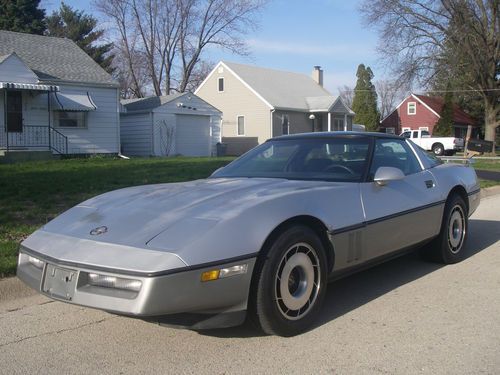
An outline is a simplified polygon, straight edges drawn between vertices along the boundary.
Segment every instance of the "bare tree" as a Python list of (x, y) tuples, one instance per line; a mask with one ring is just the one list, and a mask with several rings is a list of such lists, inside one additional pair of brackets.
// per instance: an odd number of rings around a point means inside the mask
[(190, 81), (196, 66), (199, 62), (203, 51), (210, 45), (220, 47), (240, 55), (248, 54), (247, 46), (242, 36), (256, 27), (256, 15), (266, 2), (266, 0), (181, 0), (183, 4), (182, 29), (179, 46), (182, 71), (182, 77), (178, 89), (181, 92), (185, 91)]
[(339, 95), (342, 100), (344, 104), (350, 108), (352, 108), (352, 104), (354, 96), (354, 89), (351, 87), (347, 85), (342, 85), (344, 86), (338, 87)]
[(130, 32), (129, 26), (131, 22), (130, 11), (130, 6), (128, 0), (103, 0), (101, 1), (96, 1), (95, 5), (99, 10), (113, 21), (116, 31), (119, 36), (118, 41), (114, 43), (117, 54), (116, 61), (119, 77), (121, 74), (122, 82), (128, 84), (124, 89), (122, 86), (122, 91), (131, 92), (136, 97), (144, 97), (144, 89), (139, 80), (136, 64), (138, 61), (137, 57), (136, 40), (134, 33)]
[(500, 0), (365, 0), (360, 7), (367, 23), (377, 28), (380, 33), (379, 51), (400, 80), (418, 83), (424, 87), (428, 86), (436, 74), (447, 74), (450, 80), (457, 74), (468, 78), (465, 89), (478, 93), (483, 98), (485, 109), (485, 135), (488, 140), (495, 141), (495, 130), (500, 124)]
[(378, 96), (378, 101), (379, 111), (382, 119), (389, 115), (395, 108), (398, 103), (405, 97), (409, 90), (407, 88), (396, 81), (386, 80), (380, 80), (375, 82), (375, 86)]
[[(243, 36), (256, 25), (256, 15), (268, 0), (95, 0), (94, 5), (99, 11), (112, 20), (122, 51), (121, 55), (127, 62), (119, 64), (119, 68), (126, 68), (127, 72), (119, 72), (124, 76), (130, 77), (130, 91), (142, 96), (144, 92), (140, 85), (139, 74), (147, 74), (150, 87), (155, 95), (170, 94), (173, 90), (183, 92), (194, 87), (195, 82), (200, 82), (200, 74), (205, 73), (207, 64), (203, 62), (203, 54), (208, 46), (216, 46), (244, 56), (248, 51)], [(137, 66), (137, 55), (143, 59), (142, 64)]]

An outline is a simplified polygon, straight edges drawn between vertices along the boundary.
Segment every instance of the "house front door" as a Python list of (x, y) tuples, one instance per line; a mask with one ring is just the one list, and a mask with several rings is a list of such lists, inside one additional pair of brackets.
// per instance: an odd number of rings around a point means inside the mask
[(8, 133), (21, 133), (23, 130), (22, 95), (22, 91), (6, 91), (6, 121), (6, 129)]

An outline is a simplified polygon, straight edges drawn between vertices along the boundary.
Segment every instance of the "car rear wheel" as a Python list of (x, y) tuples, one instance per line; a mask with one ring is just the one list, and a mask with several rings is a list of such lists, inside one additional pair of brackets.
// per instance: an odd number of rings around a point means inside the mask
[(447, 200), (441, 226), (441, 230), (438, 236), (428, 245), (422, 249), (422, 255), (427, 259), (447, 264), (456, 263), (464, 259), (464, 245), (467, 237), (468, 229), (468, 214), (467, 207), (462, 197), (458, 195), (453, 195)]
[(437, 144), (432, 145), (432, 151), (435, 155), (440, 156), (444, 155), (445, 150), (444, 147), (441, 143), (435, 143)]
[(311, 326), (317, 316), (326, 292), (326, 258), (322, 243), (316, 234), (306, 226), (293, 226), (281, 233), (270, 246), (267, 253), (258, 262), (254, 276), (253, 289), (251, 293), (251, 310), (252, 318), (265, 333), (286, 336), (292, 336), (302, 332)]

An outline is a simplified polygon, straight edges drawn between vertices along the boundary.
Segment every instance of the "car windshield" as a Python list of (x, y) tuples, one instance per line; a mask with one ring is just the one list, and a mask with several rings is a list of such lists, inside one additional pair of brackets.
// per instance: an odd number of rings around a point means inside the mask
[(366, 172), (370, 141), (369, 137), (350, 137), (342, 137), (298, 139), (280, 139), (269, 141), (255, 148), (212, 175), (213, 178), (226, 177), (254, 177), (277, 178), (304, 180), (322, 180), (342, 182), (361, 182)]

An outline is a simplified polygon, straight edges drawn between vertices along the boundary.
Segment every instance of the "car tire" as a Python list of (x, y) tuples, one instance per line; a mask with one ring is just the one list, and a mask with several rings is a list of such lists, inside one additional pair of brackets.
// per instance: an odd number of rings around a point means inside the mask
[(325, 296), (327, 283), (327, 262), (323, 244), (314, 231), (305, 226), (297, 225), (286, 229), (279, 234), (264, 252), (262, 257), (257, 262), (250, 295), (250, 319), (266, 333), (283, 336), (294, 336), (308, 329), (316, 319)]
[(440, 143), (436, 143), (432, 145), (432, 151), (435, 155), (440, 156), (444, 155), (445, 151), (444, 146)]
[(450, 197), (446, 202), (440, 232), (438, 236), (425, 247), (421, 249), (421, 253), (424, 259), (446, 264), (451, 264), (459, 262), (464, 259), (464, 246), (467, 238), (468, 230), (468, 214), (467, 207), (462, 197), (455, 194)]

